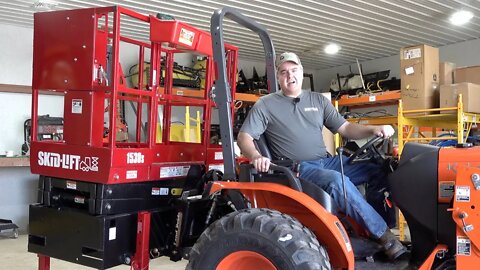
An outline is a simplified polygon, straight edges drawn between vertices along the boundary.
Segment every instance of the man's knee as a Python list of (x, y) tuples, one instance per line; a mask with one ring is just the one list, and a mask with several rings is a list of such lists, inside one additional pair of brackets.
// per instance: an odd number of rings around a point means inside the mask
[[(343, 192), (344, 183), (343, 182), (341, 173), (333, 170), (329, 172), (327, 176), (324, 176), (328, 179), (324, 182), (324, 184), (323, 188), (330, 194), (336, 191), (337, 192)], [(348, 186), (348, 181), (350, 181), (350, 179), (346, 176), (344, 176), (345, 185)], [(348, 187), (347, 190), (348, 192)]]
[(339, 172), (333, 170), (323, 169), (313, 169), (307, 174), (311, 177), (308, 178), (313, 178), (318, 181), (324, 182), (325, 183), (336, 182), (341, 181), (341, 176)]

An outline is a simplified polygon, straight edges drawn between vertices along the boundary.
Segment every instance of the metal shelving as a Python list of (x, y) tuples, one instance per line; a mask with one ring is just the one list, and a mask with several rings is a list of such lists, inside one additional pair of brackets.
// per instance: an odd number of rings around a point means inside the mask
[(356, 96), (352, 97), (347, 95), (342, 96), (338, 101), (338, 106), (364, 106), (369, 105), (378, 106), (379, 104), (384, 105), (395, 103), (400, 99), (401, 95), (400, 90), (394, 90), (390, 91), (375, 93), (368, 95)]
[[(467, 140), (465, 134), (468, 134), (474, 125), (480, 123), (480, 114), (464, 112), (463, 108), (462, 95), (460, 94), (458, 98), (458, 102), (456, 107), (428, 109), (414, 110), (403, 110), (403, 105), (401, 101), (399, 101), (398, 112), (398, 137), (399, 153), (401, 153), (406, 142), (413, 141), (422, 142), (420, 141), (428, 142), (439, 139), (446, 140), (450, 139), (457, 140), (458, 143), (463, 143)], [(445, 136), (441, 137), (437, 136), (438, 129), (455, 130), (456, 132), (456, 136)], [(421, 128), (431, 128), (431, 136), (423, 136)], [(431, 114), (429, 113), (442, 112), (438, 114)], [(415, 133), (419, 136), (414, 137)]]
[[(400, 90), (395, 90), (393, 91), (381, 92), (368, 95), (356, 96), (343, 96), (338, 100), (334, 101), (334, 105), (338, 111), (339, 106), (344, 106), (348, 107), (359, 108), (379, 106), (394, 105), (398, 103), (401, 97), (401, 93)], [(397, 116), (381, 116), (379, 117), (347, 118), (348, 121), (357, 123), (365, 125), (397, 125)], [(337, 133), (334, 138), (336, 148), (340, 146), (341, 139), (339, 134)]]

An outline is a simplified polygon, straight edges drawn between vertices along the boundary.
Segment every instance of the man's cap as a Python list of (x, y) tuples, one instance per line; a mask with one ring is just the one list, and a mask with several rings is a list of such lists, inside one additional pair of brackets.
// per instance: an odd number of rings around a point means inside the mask
[(298, 56), (294, 53), (290, 52), (283, 52), (278, 58), (276, 62), (276, 66), (277, 68), (282, 64), (285, 62), (293, 62), (298, 65), (302, 65), (300, 60)]

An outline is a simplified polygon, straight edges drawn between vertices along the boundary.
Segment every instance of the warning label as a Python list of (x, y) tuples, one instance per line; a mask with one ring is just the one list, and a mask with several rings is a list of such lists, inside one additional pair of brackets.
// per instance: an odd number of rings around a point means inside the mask
[(457, 255), (466, 256), (470, 256), (471, 254), (471, 243), (469, 238), (465, 237), (457, 237)]
[(420, 58), (422, 54), (421, 52), (421, 48), (413, 48), (415, 49), (405, 50), (404, 53), (404, 58), (405, 60), (409, 59)]
[(456, 197), (456, 201), (465, 202), (469, 202), (470, 200), (470, 187), (468, 186), (456, 186), (456, 194), (455, 192)]
[(82, 114), (82, 110), (83, 106), (82, 103), (82, 99), (72, 99), (72, 108), (71, 112), (74, 114)]
[(152, 190), (151, 195), (157, 196), (160, 195), (168, 195), (169, 191), (169, 188), (163, 188), (157, 187), (153, 187)]
[(130, 171), (126, 171), (126, 179), (136, 179), (137, 177), (137, 170), (128, 170)]
[(223, 152), (215, 152), (215, 156), (214, 159), (217, 160), (223, 160)]
[(189, 46), (192, 46), (193, 44), (195, 33), (184, 28), (181, 28), (181, 30), (179, 36), (179, 40), (178, 38), (179, 43), (181, 43), (185, 44)]
[(77, 187), (76, 182), (72, 181), (67, 181), (66, 183), (66, 187), (67, 189), (71, 189), (76, 190)]
[(223, 174), (224, 170), (224, 165), (222, 164), (210, 164), (208, 168), (210, 169), (208, 170), (217, 170), (222, 172)]
[(185, 176), (186, 176), (189, 170), (190, 166), (172, 166), (170, 167), (162, 167), (160, 170), (160, 178), (172, 177)]
[(454, 192), (454, 182), (452, 181), (441, 181), (443, 182), (439, 182), (439, 197), (443, 199), (449, 199), (453, 198)]

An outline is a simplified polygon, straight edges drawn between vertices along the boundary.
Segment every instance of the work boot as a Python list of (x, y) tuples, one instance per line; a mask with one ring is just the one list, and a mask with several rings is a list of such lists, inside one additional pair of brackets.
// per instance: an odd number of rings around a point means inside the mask
[(387, 230), (378, 240), (378, 241), (383, 248), (384, 250), (385, 255), (387, 256), (389, 260), (393, 261), (405, 253), (407, 250), (396, 237), (391, 231), (387, 229)]

